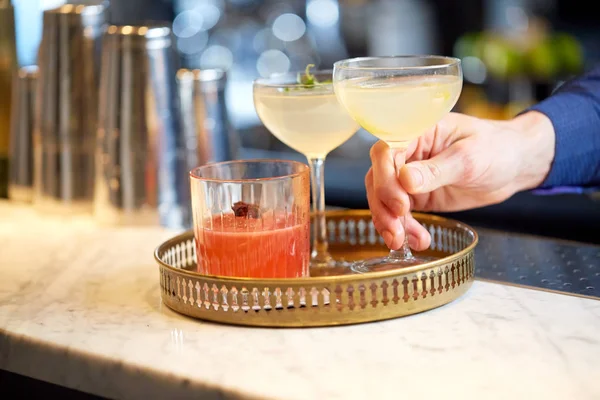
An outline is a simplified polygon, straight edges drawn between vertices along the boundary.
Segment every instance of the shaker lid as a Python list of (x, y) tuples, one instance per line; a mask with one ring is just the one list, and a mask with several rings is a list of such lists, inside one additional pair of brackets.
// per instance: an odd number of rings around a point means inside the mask
[(87, 27), (95, 27), (100, 28), (106, 24), (107, 12), (107, 4), (106, 0), (90, 0), (85, 2), (72, 2), (50, 9), (44, 10), (43, 15), (44, 25), (50, 25), (63, 24)]
[(159, 48), (170, 47), (172, 38), (170, 26), (166, 23), (162, 22), (156, 22), (143, 25), (110, 25), (105, 32), (106, 38), (123, 44), (127, 43), (127, 46), (139, 46), (149, 48)]
[(194, 87), (201, 90), (203, 92), (211, 92), (222, 89), (225, 87), (227, 80), (227, 74), (225, 70), (219, 69), (188, 69), (182, 68), (177, 71), (176, 78), (180, 87)]
[(72, 2), (70, 3), (64, 4), (58, 7), (46, 10), (45, 13), (52, 14), (76, 14), (80, 15), (89, 16), (103, 14), (106, 10), (106, 0), (97, 0), (95, 1), (90, 1), (83, 3)]
[(20, 68), (19, 67), (18, 73), (18, 77), (21, 79), (36, 79), (38, 75), (38, 66), (36, 65), (28, 65)]
[(177, 77), (182, 80), (193, 80), (205, 82), (218, 81), (226, 78), (226, 72), (221, 69), (183, 69), (183, 68), (177, 71)]
[(170, 36), (171, 30), (167, 24), (163, 23), (155, 23), (157, 24), (152, 24), (136, 26), (130, 25), (112, 25), (108, 27), (107, 34), (111, 35), (134, 36), (142, 37), (146, 39), (164, 38)]

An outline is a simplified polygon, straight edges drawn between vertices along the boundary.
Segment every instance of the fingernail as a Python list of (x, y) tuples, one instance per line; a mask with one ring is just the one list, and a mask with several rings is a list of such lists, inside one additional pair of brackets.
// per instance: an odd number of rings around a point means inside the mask
[(423, 174), (421, 173), (420, 169), (409, 165), (407, 165), (407, 169), (408, 169), (411, 180), (415, 189), (416, 189), (422, 186), (424, 182)]
[(413, 248), (413, 249), (417, 247), (418, 245), (418, 241), (417, 237), (414, 236), (409, 234), (408, 237), (408, 241), (409, 247)]
[(389, 248), (393, 242), (394, 236), (391, 232), (386, 230), (382, 234), (383, 240), (384, 238), (385, 243)]

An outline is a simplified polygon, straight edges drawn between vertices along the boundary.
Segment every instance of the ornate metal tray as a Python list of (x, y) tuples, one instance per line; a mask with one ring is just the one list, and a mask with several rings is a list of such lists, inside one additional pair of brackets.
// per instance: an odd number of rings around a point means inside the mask
[[(431, 215), (414, 213), (416, 217), (432, 234), (432, 244), (425, 254), (441, 258), (432, 262), (412, 267), (388, 271), (291, 279), (256, 279), (209, 276), (196, 273), (196, 258), (193, 232), (189, 231), (163, 243), (154, 252), (158, 263), (162, 301), (170, 308), (180, 313), (200, 319), (237, 325), (283, 327), (302, 327), (342, 325), (389, 319), (417, 313), (439, 307), (459, 297), (469, 289), (474, 279), (474, 250), (479, 238), (474, 229), (460, 222)], [(330, 250), (333, 255), (350, 260), (358, 260), (387, 253), (387, 248), (373, 226), (368, 210), (344, 210), (327, 213)]]

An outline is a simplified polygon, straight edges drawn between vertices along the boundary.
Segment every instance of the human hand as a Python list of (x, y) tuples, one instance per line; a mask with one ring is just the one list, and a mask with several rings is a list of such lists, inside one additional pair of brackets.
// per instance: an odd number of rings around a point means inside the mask
[[(434, 127), (410, 145), (406, 152), (390, 149), (385, 142), (378, 141), (370, 150), (372, 165), (365, 179), (368, 200), (376, 229), (381, 233), (388, 247), (395, 250), (401, 247), (405, 236), (399, 216), (408, 214), (411, 208), (419, 211), (440, 212), (459, 211), (498, 203), (507, 199), (517, 192), (537, 187), (548, 173), (554, 154), (554, 131), (550, 120), (541, 113), (529, 112), (509, 121), (496, 121), (480, 119), (457, 113), (450, 113)], [(406, 219), (409, 246), (416, 250), (423, 250), (430, 246), (430, 234), (409, 214)], [(397, 175), (395, 165), (400, 169)]]

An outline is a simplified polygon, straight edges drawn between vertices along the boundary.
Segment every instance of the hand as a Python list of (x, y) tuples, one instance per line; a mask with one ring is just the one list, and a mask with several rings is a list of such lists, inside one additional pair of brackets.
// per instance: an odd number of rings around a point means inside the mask
[[(548, 173), (554, 154), (554, 131), (549, 118), (537, 112), (529, 112), (509, 121), (495, 121), (479, 119), (461, 114), (451, 113), (409, 146), (406, 152), (392, 150), (383, 142), (377, 142), (370, 151), (372, 166), (365, 179), (368, 200), (376, 229), (381, 233), (388, 247), (395, 250), (401, 247), (404, 239), (404, 233), (398, 216), (406, 215), (412, 208), (419, 211), (446, 212), (464, 210), (498, 203), (507, 199), (517, 192), (537, 187)], [(407, 218), (408, 240), (410, 247), (416, 250), (423, 250), (430, 246), (430, 235), (410, 214)], [(395, 165), (400, 169), (397, 175)]]

